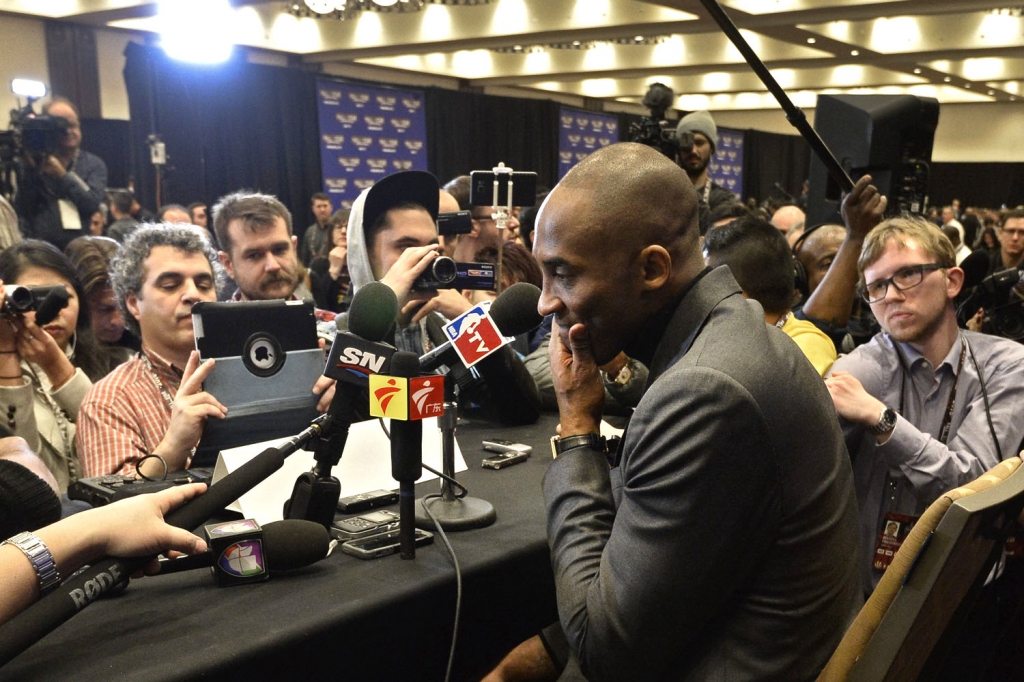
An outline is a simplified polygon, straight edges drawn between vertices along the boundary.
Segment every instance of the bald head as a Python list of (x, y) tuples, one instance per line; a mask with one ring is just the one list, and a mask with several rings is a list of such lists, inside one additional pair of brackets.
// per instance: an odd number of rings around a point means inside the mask
[(817, 228), (812, 231), (798, 243), (794, 245), (794, 254), (804, 267), (808, 281), (808, 293), (813, 292), (824, 278), (846, 236), (846, 227), (836, 224), (828, 224)]
[(804, 212), (798, 206), (787, 205), (779, 208), (773, 215), (771, 221), (772, 225), (785, 234), (797, 227), (802, 228), (805, 218)]
[(588, 230), (592, 239), (606, 239), (615, 246), (659, 244), (675, 254), (682, 254), (689, 250), (696, 252), (699, 239), (696, 192), (685, 173), (667, 157), (648, 146), (634, 143), (620, 143), (602, 149), (590, 155), (568, 172), (549, 197), (570, 193), (584, 198), (587, 220), (574, 223)]

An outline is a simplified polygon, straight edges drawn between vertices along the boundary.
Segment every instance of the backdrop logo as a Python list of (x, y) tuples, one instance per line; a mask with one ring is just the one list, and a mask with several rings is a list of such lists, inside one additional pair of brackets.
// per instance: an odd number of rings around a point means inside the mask
[(370, 99), (370, 94), (363, 92), (350, 92), (349, 97), (350, 101), (359, 106), (365, 105)]
[(375, 182), (375, 180), (371, 178), (360, 178), (354, 180), (354, 185), (361, 191), (372, 187)]
[(424, 144), (422, 140), (405, 140), (404, 143), (406, 148), (413, 152), (419, 151), (423, 148)]
[(402, 98), (402, 103), (410, 113), (417, 111), (421, 107), (422, 103), (421, 99), (409, 98)]
[(322, 138), (324, 143), (330, 148), (336, 148), (340, 147), (344, 142), (347, 136), (343, 135), (330, 135), (326, 134), (322, 136)]
[(347, 170), (351, 170), (354, 169), (360, 165), (361, 161), (360, 157), (347, 157), (343, 156), (338, 158), (338, 163)]
[(343, 190), (347, 187), (348, 183), (348, 178), (326, 178), (325, 183), (329, 189), (334, 190)]
[(392, 162), (394, 168), (400, 171), (407, 170), (411, 169), (413, 164), (412, 159), (393, 159)]
[(391, 118), (390, 122), (392, 126), (401, 132), (403, 132), (410, 127), (412, 123), (411, 119), (407, 118)]
[(358, 119), (358, 114), (343, 113), (339, 113), (334, 116), (338, 122), (347, 127), (351, 127)]
[(377, 95), (376, 98), (377, 103), (383, 108), (393, 108), (397, 101), (397, 97), (390, 95)]
[(365, 150), (365, 149), (371, 145), (373, 141), (373, 137), (369, 136), (353, 136), (351, 139), (352, 143), (361, 151)]
[(381, 148), (386, 151), (393, 151), (397, 149), (399, 145), (399, 140), (395, 138), (380, 138), (378, 141)]

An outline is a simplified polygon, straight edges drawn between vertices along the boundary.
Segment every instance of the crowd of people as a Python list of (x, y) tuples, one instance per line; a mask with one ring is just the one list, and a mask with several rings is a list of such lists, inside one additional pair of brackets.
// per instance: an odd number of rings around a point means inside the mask
[[(49, 321), (6, 308), (0, 331), (0, 459), (0, 537), (18, 536), (0, 549), (0, 572), (17, 571), (23, 594), (0, 600), (0, 621), (54, 585), (31, 579), (37, 540), (63, 575), (98, 551), (138, 553), (194, 548), (177, 533), (158, 531), (158, 546), (89, 535), (87, 548), (72, 546), (60, 516), (123, 529), (111, 513), (82, 512), (65, 494), (76, 478), (117, 474), (157, 478), (188, 467), (206, 421), (225, 417), (226, 407), (202, 388), (214, 362), (199, 362), (190, 310), (197, 301), (309, 300), (319, 317), (345, 330), (352, 295), (372, 281), (384, 282), (399, 299), (393, 345), (420, 355), (439, 344), (438, 327), (498, 292), (413, 286), (438, 257), (502, 264), (502, 287), (525, 281), (541, 287), (542, 326), (488, 358), (460, 383), (462, 402), (508, 425), (531, 424), (543, 408), (559, 412), (560, 429), (544, 492), (560, 620), (510, 653), (489, 679), (811, 679), (819, 672), (915, 521), (933, 500), (1020, 451), (1024, 435), (1024, 345), (992, 331), (996, 313), (1021, 304), (1015, 278), (996, 298), (971, 296), (980, 287), (989, 294), (1024, 257), (1024, 211), (961, 210), (956, 202), (930, 216), (887, 216), (887, 201), (864, 175), (842, 201), (842, 223), (808, 226), (796, 204), (750, 207), (709, 179), (708, 166), (719, 138), (711, 114), (696, 111), (677, 124), (695, 143), (675, 160), (641, 144), (623, 143), (593, 153), (531, 207), (516, 208), (502, 232), (491, 208), (471, 205), (468, 175), (441, 185), (429, 172), (407, 171), (382, 178), (344, 209), (320, 192), (309, 198), (313, 224), (296, 231), (291, 210), (273, 196), (243, 190), (207, 203), (170, 204), (149, 215), (127, 190), (106, 190), (103, 162), (83, 150), (74, 107), (59, 98), (47, 110), (70, 121), (63, 150), (36, 162), (13, 205), (19, 228), (0, 254), (0, 306), (15, 286), (62, 288), (68, 303)], [(198, 488), (121, 508), (152, 526)], [(994, 617), (979, 623), (970, 664), (981, 672), (1006, 622)], [(438, 213), (469, 211), (471, 229), (458, 236), (438, 236)], [(601, 417), (614, 413), (629, 417), (622, 440), (600, 437)], [(1021, 599), (1006, 577), (991, 584), (992, 599)], [(311, 387), (325, 411), (335, 388), (324, 377)]]

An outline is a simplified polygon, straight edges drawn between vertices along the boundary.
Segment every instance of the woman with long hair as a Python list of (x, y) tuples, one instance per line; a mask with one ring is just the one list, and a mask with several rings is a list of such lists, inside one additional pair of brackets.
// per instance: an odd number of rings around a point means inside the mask
[[(54, 245), (36, 240), (28, 240), (5, 249), (0, 255), (0, 278), (4, 287), (0, 292), (0, 310), (4, 311), (0, 324), (0, 422), (15, 435), (24, 438), (54, 474), (62, 494), (81, 473), (74, 446), (75, 423), (81, 402), (94, 381), (105, 375), (110, 368), (105, 355), (97, 346), (91, 331), (87, 303), (76, 273), (67, 258)], [(68, 295), (67, 305), (41, 327), (36, 324), (35, 311), (15, 312), (6, 299), (12, 285), (27, 287), (63, 287)]]

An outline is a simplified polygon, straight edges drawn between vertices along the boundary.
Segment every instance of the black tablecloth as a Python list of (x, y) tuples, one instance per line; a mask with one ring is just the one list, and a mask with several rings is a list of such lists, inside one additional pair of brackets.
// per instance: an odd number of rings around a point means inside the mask
[[(206, 569), (134, 580), (122, 595), (98, 600), (0, 670), (0, 680), (116, 680), (246, 679), (443, 680), (452, 633), (456, 592), (455, 571), (439, 537), (433, 545), (418, 549), (415, 561), (404, 561), (397, 555), (366, 562), (337, 551), (313, 566), (257, 584), (218, 588)], [(468, 419), (459, 426), (458, 441), (470, 469), (457, 477), (469, 487), (471, 495), (493, 503), (498, 521), (488, 528), (449, 534), (463, 572), (463, 602), (453, 680), (476, 680), (516, 644), (557, 618), (545, 533), (541, 481), (551, 457), (547, 442), (558, 419), (548, 414), (535, 426), (515, 429), (492, 426)], [(498, 471), (481, 469), (481, 440), (486, 437), (506, 438), (534, 446), (529, 461)], [(418, 488), (419, 495), (436, 491), (438, 484), (435, 480)]]

